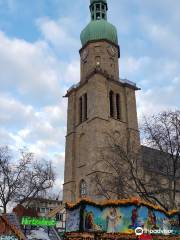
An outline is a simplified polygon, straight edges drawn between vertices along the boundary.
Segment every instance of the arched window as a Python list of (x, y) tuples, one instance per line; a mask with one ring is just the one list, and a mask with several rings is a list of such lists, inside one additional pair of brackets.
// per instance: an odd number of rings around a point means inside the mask
[(113, 102), (114, 95), (113, 91), (110, 91), (109, 96), (110, 112), (110, 117), (114, 117), (114, 100)]
[(82, 122), (87, 120), (87, 93), (84, 94), (84, 95), (79, 98), (79, 123), (81, 124)]
[(87, 119), (87, 93), (85, 93), (84, 96), (84, 121), (88, 120)]
[(118, 94), (116, 94), (116, 109), (117, 115), (117, 119), (120, 119), (120, 95)]
[(87, 195), (87, 185), (85, 181), (85, 180), (82, 179), (80, 182), (80, 197), (86, 197)]
[(82, 107), (83, 103), (82, 101), (82, 97), (80, 97), (79, 100), (79, 122), (82, 123), (82, 109), (83, 111)]

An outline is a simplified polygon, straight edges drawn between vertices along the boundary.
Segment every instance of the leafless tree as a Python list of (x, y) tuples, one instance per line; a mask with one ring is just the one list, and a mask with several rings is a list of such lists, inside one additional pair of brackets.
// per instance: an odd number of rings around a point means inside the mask
[(180, 111), (176, 110), (177, 111), (165, 111), (153, 116), (149, 119), (145, 118), (143, 128), (143, 132), (146, 140), (146, 144), (154, 149), (158, 150), (160, 154), (159, 163), (157, 161), (152, 164), (154, 166), (149, 169), (154, 179), (159, 179), (160, 183), (160, 187), (155, 187), (156, 193), (164, 202), (167, 207), (172, 209), (177, 207), (178, 200), (180, 203)]
[[(142, 175), (141, 170), (137, 171), (139, 165), (140, 168), (140, 150), (135, 143), (133, 135), (131, 131), (127, 129), (126, 133), (122, 134), (120, 132), (104, 133), (106, 141), (103, 147), (98, 149), (99, 156), (99, 160), (93, 168), (94, 172), (93, 179), (96, 183), (97, 189), (96, 195), (102, 195), (108, 199), (113, 198), (121, 199), (124, 198), (128, 198), (134, 196), (137, 191), (138, 185), (136, 182), (140, 177)], [(127, 138), (124, 137), (124, 134), (127, 134)]]
[(8, 204), (12, 202), (24, 202), (28, 199), (34, 197), (52, 187), (54, 182), (55, 178), (54, 172), (51, 165), (51, 162), (34, 160), (36, 159), (33, 154), (24, 149), (20, 151), (20, 158), (17, 160), (13, 157), (11, 152), (8, 147), (0, 147), (0, 206), (6, 214)]
[(157, 204), (167, 210), (179, 207), (177, 206), (180, 190), (180, 111), (172, 112), (164, 112), (144, 120), (143, 129), (143, 137), (146, 139), (146, 143), (149, 147), (138, 146), (136, 139), (132, 130), (128, 129), (126, 131), (127, 138), (123, 138), (124, 134), (114, 132), (110, 134), (105, 133), (106, 135), (106, 145), (99, 149), (100, 156), (98, 161), (94, 168), (94, 172), (93, 181), (96, 181), (97, 190), (96, 194), (102, 195), (107, 198), (115, 198), (120, 199), (138, 196), (142, 199), (151, 203)]

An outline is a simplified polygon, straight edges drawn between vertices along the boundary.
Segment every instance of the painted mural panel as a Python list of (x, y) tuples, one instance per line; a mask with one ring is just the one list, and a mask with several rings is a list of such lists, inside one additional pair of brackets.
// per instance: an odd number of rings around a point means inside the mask
[(67, 210), (66, 227), (66, 231), (69, 232), (75, 232), (79, 230), (80, 220), (80, 208), (74, 210), (73, 211)]
[(157, 234), (180, 234), (179, 221), (178, 215), (175, 215), (171, 218), (167, 216), (162, 212), (142, 206), (132, 205), (128, 206), (123, 206), (109, 207), (101, 208), (90, 205), (86, 205), (83, 216), (83, 223), (84, 231), (100, 231), (110, 233), (124, 233), (129, 234), (134, 233), (137, 227), (142, 227), (146, 233)]

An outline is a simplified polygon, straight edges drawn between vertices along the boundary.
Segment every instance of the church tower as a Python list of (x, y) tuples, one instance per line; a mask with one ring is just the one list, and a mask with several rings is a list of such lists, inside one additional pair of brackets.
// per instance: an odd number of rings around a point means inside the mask
[(125, 138), (127, 129), (131, 129), (135, 133), (137, 146), (139, 143), (139, 135), (137, 119), (135, 92), (138, 89), (135, 84), (127, 80), (121, 80), (119, 77), (119, 68), (120, 48), (118, 42), (117, 31), (115, 27), (107, 21), (107, 16), (108, 6), (106, 0), (91, 0), (90, 5), (91, 21), (81, 33), (82, 48), (80, 49), (81, 73), (80, 82), (69, 89), (66, 95), (68, 99), (68, 111), (66, 144), (65, 161), (65, 169), (63, 193), (63, 198), (64, 202), (69, 201), (75, 202), (82, 197), (87, 197), (95, 200), (98, 197), (94, 194), (96, 187), (91, 179), (94, 172), (93, 167), (97, 162), (99, 157), (98, 149), (102, 147), (105, 141), (105, 133), (112, 133), (116, 131), (120, 133)]

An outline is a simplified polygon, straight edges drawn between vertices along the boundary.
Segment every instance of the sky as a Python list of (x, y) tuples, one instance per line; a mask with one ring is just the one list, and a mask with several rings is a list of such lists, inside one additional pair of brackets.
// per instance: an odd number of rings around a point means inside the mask
[[(61, 193), (62, 189), (64, 168), (64, 157), (66, 126), (67, 99), (63, 97), (70, 86), (78, 82), (80, 78), (79, 53), (81, 46), (80, 33), (90, 20), (89, 5), (90, 0), (0, 0), (0, 146), (8, 145), (14, 150), (26, 147), (40, 158), (51, 159), (57, 175), (55, 186), (55, 191)], [(112, 23), (117, 27), (121, 56), (119, 64), (121, 78), (125, 78), (137, 83), (141, 90), (137, 94), (137, 106), (139, 121), (145, 116), (165, 110), (180, 108), (180, 17), (179, 13), (180, 5), (180, 0), (108, 0), (108, 21)]]

